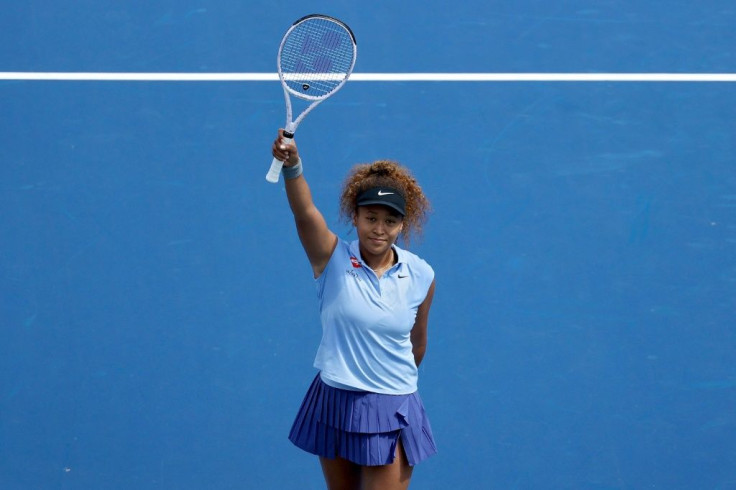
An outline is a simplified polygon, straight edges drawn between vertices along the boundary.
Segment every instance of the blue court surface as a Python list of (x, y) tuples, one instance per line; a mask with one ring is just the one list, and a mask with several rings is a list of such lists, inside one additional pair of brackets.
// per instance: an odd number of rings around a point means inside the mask
[[(296, 133), (315, 200), (336, 233), (355, 236), (337, 217), (339, 184), (352, 163), (393, 158), (411, 167), (434, 205), (424, 238), (410, 246), (437, 270), (437, 291), (430, 320), (430, 345), (420, 373), (420, 387), (441, 452), (415, 469), (412, 489), (736, 489), (736, 85), (732, 82), (351, 82), (307, 117)], [(3, 79), (0, 90), (0, 490), (323, 489), (318, 460), (294, 448), (285, 437), (313, 373), (312, 363), (320, 335), (314, 286), (287, 207), (283, 186), (265, 182), (272, 140), (284, 122), (284, 99), (278, 81), (204, 82), (40, 81)], [(357, 73), (736, 73), (736, 7), (732, 0), (446, 2), (260, 1), (40, 2), (5, 2), (0, 20), (0, 72), (275, 73), (277, 43), (292, 21), (311, 12), (331, 14), (351, 24), (358, 41)]]

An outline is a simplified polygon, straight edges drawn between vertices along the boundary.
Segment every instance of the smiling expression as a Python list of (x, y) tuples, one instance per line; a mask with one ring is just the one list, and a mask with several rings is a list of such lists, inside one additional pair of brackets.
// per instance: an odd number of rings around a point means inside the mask
[(358, 206), (353, 222), (358, 234), (361, 251), (365, 259), (383, 257), (390, 249), (397, 239), (403, 227), (403, 220), (402, 216), (386, 206), (378, 205)]

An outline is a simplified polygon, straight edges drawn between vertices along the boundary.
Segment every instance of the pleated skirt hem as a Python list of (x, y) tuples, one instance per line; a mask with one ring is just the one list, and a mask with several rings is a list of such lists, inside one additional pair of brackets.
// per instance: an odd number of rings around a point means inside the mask
[(388, 395), (366, 392), (343, 390), (326, 385), (317, 374), (306, 394), (290, 431), (289, 440), (298, 447), (313, 454), (332, 459), (338, 457), (346, 459), (360, 465), (373, 466), (390, 464), (394, 461), (397, 444), (400, 439), (410, 465), (414, 466), (437, 452), (430, 425), (418, 392), (406, 395)]

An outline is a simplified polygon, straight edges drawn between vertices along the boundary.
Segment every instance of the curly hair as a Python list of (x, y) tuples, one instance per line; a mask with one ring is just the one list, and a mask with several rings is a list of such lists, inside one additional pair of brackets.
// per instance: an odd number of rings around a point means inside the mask
[(345, 223), (352, 223), (357, 213), (357, 198), (362, 192), (371, 188), (382, 186), (391, 187), (400, 191), (406, 202), (406, 214), (403, 219), (403, 227), (399, 238), (408, 246), (411, 236), (420, 237), (425, 223), (431, 210), (431, 205), (421, 188), (409, 170), (397, 162), (386, 160), (381, 160), (368, 164), (358, 164), (353, 167), (344, 181), (340, 198), (340, 216)]

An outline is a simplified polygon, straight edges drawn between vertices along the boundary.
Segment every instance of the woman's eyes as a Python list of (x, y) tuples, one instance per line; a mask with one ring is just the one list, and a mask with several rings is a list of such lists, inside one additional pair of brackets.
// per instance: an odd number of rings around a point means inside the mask
[[(391, 219), (385, 220), (385, 224), (390, 227), (395, 227), (398, 223), (398, 221)], [(366, 218), (370, 223), (374, 223), (379, 220), (378, 219), (374, 217), (366, 217)]]

